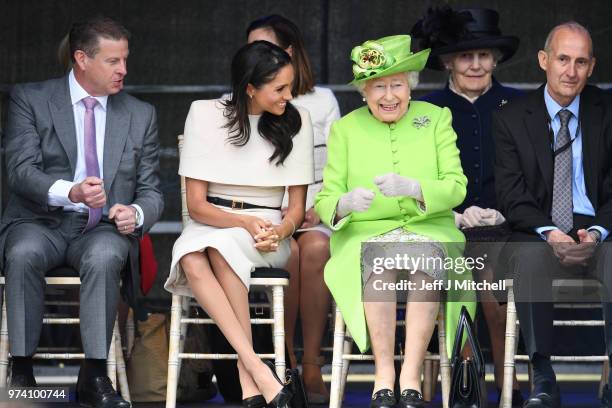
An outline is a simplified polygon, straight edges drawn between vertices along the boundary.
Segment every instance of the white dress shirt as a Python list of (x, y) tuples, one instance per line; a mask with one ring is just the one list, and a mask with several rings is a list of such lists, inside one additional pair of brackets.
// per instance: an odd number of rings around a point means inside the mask
[[(76, 80), (73, 69), (68, 77), (70, 97), (74, 115), (77, 147), (77, 158), (74, 178), (72, 181), (60, 179), (55, 182), (50, 188), (48, 192), (48, 204), (52, 206), (62, 206), (65, 211), (87, 212), (89, 207), (82, 203), (75, 203), (70, 200), (68, 196), (71, 189), (74, 185), (80, 183), (87, 177), (85, 160), (84, 145), (84, 123), (85, 107), (81, 100), (90, 96)], [(100, 178), (104, 179), (103, 169), (104, 143), (108, 96), (98, 96), (94, 97), (98, 102), (94, 108), (95, 125), (96, 133), (96, 145)], [(136, 226), (140, 227), (144, 218), (142, 210), (138, 205), (132, 204), (139, 214), (141, 223)], [(103, 209), (103, 214), (107, 215), (109, 210), (108, 202)]]

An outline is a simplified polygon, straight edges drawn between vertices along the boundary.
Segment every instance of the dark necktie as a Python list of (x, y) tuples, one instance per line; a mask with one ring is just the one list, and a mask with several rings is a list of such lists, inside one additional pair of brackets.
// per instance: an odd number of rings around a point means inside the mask
[[(554, 178), (553, 189), (552, 212), (552, 222), (561, 230), (567, 233), (572, 229), (573, 223), (573, 209), (572, 186), (573, 179), (572, 166), (572, 150), (570, 145), (565, 150), (557, 154), (554, 161)], [(555, 151), (569, 143), (571, 139), (568, 124), (572, 114), (568, 109), (562, 109), (558, 114), (561, 124), (561, 126), (556, 138)]]
[[(87, 97), (81, 100), (86, 109), (84, 117), (84, 146), (86, 173), (87, 177), (91, 176), (100, 177), (99, 165), (98, 161), (96, 139), (96, 131), (94, 109), (98, 101), (92, 97)], [(102, 208), (89, 208), (89, 215), (87, 224), (85, 227), (84, 232), (88, 231), (98, 224), (102, 216)]]

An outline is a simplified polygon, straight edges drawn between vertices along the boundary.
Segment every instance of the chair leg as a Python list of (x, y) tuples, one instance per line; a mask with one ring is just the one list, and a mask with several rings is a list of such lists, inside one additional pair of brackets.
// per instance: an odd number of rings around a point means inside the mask
[(445, 319), (444, 302), (440, 302), (440, 307), (438, 315), (438, 336), (440, 360), (441, 385), (443, 408), (448, 408), (449, 395), (450, 391), (451, 373), (450, 374), (451, 369), (446, 346)]
[(284, 378), (286, 365), (285, 358), (285, 339), (284, 316), (283, 286), (279, 285), (276, 285), (272, 287), (273, 315), (274, 322), (273, 329), (273, 339), (274, 347), (276, 372), (279, 378)]
[(432, 378), (431, 389), (430, 393), (433, 399), (435, 397), (437, 390), (438, 380), (437, 382), (440, 372), (440, 362), (439, 360), (436, 360), (432, 361)]
[(135, 337), (135, 326), (133, 310), (129, 308), (126, 320), (126, 358), (130, 359), (132, 349), (133, 349)]
[(517, 341), (516, 306), (514, 300), (513, 286), (508, 289), (508, 297), (506, 321), (505, 341), (504, 364), (504, 373), (501, 400), (501, 408), (512, 408), (512, 391), (515, 366), (515, 356)]
[(329, 408), (341, 408), (342, 396), (341, 392), (342, 384), (343, 356), (345, 330), (343, 318), (338, 307), (336, 305), (335, 312), (334, 337), (332, 363), (332, 375), (330, 389), (330, 403)]
[(608, 381), (609, 375), (609, 360), (605, 360), (602, 366), (602, 373), (599, 385), (598, 396), (599, 399), (601, 399), (603, 395), (603, 392), (604, 388)]
[[(346, 385), (348, 377), (348, 373), (350, 365), (350, 360), (343, 357), (342, 362), (342, 372), (341, 379), (340, 396), (342, 402)], [(343, 346), (343, 356), (351, 354), (352, 351), (353, 341), (348, 328), (345, 327), (345, 332)]]
[[(423, 397), (425, 401), (432, 401), (432, 392), (431, 394), (433, 379), (433, 360), (425, 359), (423, 366), (423, 374), (422, 389)], [(427, 352), (427, 356), (431, 355), (431, 353)]]
[(115, 348), (115, 341), (117, 334), (117, 325), (115, 324), (112, 335), (111, 344), (108, 355), (107, 362), (107, 374), (110, 379), (113, 386), (116, 390), (118, 389), (117, 384), (117, 368)]
[(166, 408), (175, 408), (176, 404), (178, 381), (180, 370), (180, 358), (179, 358), (181, 338), (181, 319), (183, 308), (183, 304), (182, 297), (178, 295), (172, 295), (171, 318), (170, 327), (169, 350), (168, 371), (167, 382)]
[[(180, 323), (180, 330), (179, 349), (179, 353), (183, 353), (186, 339), (187, 337), (188, 323)], [(186, 318), (190, 317), (190, 307), (191, 299), (187, 297), (182, 297), (181, 303), (180, 316), (181, 318), (186, 317)], [(182, 360), (183, 359), (179, 358), (178, 367), (178, 371), (180, 375), (181, 368)]]
[(4, 388), (7, 384), (8, 364), (9, 341), (8, 338), (7, 317), (6, 304), (6, 294), (3, 289), (2, 308), (0, 334), (0, 388)]
[(120, 331), (118, 329), (118, 319), (115, 322), (115, 331), (116, 333), (114, 346), (115, 350), (116, 361), (117, 367), (117, 375), (120, 392), (123, 399), (129, 402), (131, 401), (128, 382), (127, 378), (125, 362), (123, 354), (122, 344)]

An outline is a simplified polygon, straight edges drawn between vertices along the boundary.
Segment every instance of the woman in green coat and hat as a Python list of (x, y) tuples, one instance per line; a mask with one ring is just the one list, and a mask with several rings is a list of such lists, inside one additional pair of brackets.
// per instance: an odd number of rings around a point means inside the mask
[[(429, 341), (433, 332), (438, 311), (441, 291), (436, 289), (421, 291), (408, 290), (406, 310), (406, 350), (399, 378), (401, 394), (398, 402), (394, 393), (395, 373), (393, 361), (396, 320), (396, 293), (387, 285), (396, 281), (398, 270), (405, 268), (397, 265), (383, 271), (372, 267), (372, 259), (362, 261), (362, 245), (377, 252), (389, 247), (388, 243), (401, 243), (404, 254), (413, 262), (418, 258), (460, 259), (463, 250), (464, 236), (455, 226), (452, 210), (465, 198), (467, 181), (462, 170), (449, 110), (424, 102), (410, 102), (410, 88), (416, 86), (418, 71), (422, 70), (428, 58), (429, 49), (413, 54), (410, 50), (410, 35), (397, 35), (366, 42), (352, 50), (354, 85), (361, 91), (366, 105), (350, 113), (332, 125), (328, 143), (328, 161), (323, 173), (323, 188), (316, 198), (315, 210), (332, 230), (330, 259), (325, 268), (325, 280), (344, 318), (354, 340), (363, 353), (371, 344), (375, 362), (375, 381), (370, 407), (425, 407), (420, 387), (421, 368)], [(412, 282), (408, 288), (418, 288), (436, 282), (452, 282), (469, 278), (470, 271), (455, 267), (449, 268), (447, 262), (432, 262), (412, 269), (401, 282)], [(472, 304), (473, 293), (458, 293), (451, 290), (446, 295), (448, 345), (453, 339), (458, 315), (462, 304)]]

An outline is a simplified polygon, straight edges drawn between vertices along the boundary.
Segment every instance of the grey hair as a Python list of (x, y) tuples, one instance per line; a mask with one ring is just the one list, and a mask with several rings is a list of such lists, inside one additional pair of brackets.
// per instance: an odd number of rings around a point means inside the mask
[[(412, 90), (416, 88), (418, 84), (419, 80), (419, 72), (415, 71), (408, 71), (404, 73), (408, 82), (409, 88)], [(360, 81), (355, 84), (354, 85), (358, 92), (363, 96), (365, 96), (364, 93), (365, 86), (368, 80), (363, 80), (365, 81)]]
[[(466, 51), (461, 51), (454, 53), (440, 55), (439, 57), (445, 69), (450, 70), (448, 66), (452, 61), (455, 56), (464, 52), (474, 51), (472, 50), (464, 50)], [(490, 48), (491, 53), (493, 57), (495, 63), (499, 62), (503, 56), (502, 51), (497, 48)]]
[(574, 32), (584, 34), (588, 38), (589, 46), (589, 57), (592, 58), (594, 54), (593, 43), (590, 33), (587, 28), (580, 24), (574, 21), (567, 21), (569, 22), (562, 23), (556, 26), (551, 29), (546, 38), (544, 46), (544, 50), (548, 55), (551, 50), (551, 44), (555, 33), (561, 29), (567, 29)]

